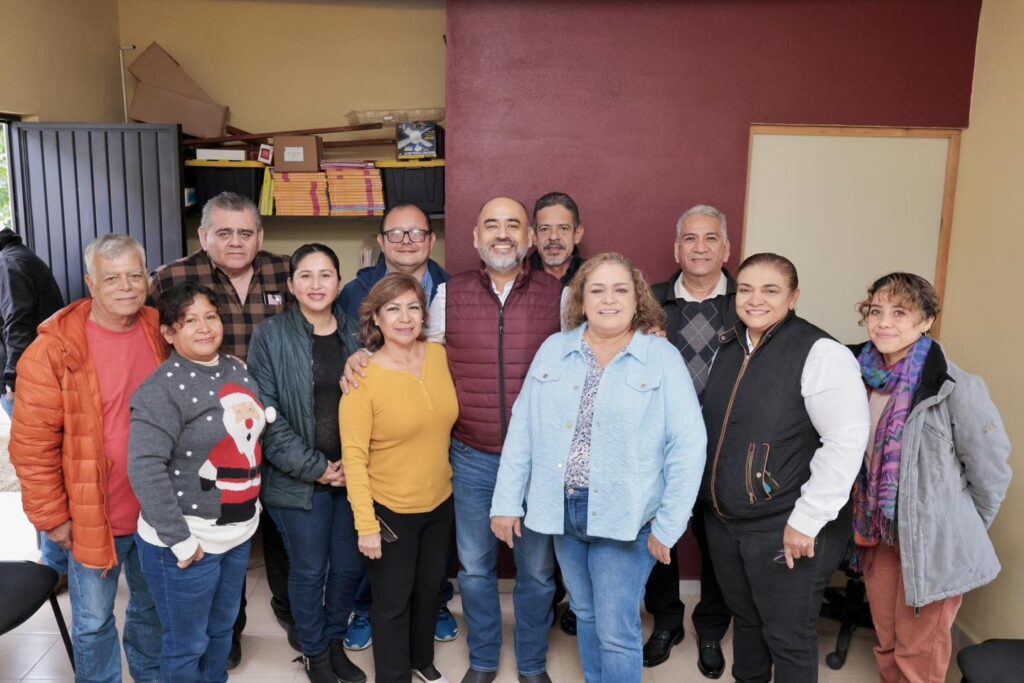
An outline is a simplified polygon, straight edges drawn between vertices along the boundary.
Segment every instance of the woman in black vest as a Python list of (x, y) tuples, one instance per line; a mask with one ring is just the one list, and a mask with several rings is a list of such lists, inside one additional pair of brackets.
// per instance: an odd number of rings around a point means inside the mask
[(863, 457), (869, 429), (868, 411), (854, 355), (823, 331), (794, 314), (800, 292), (793, 262), (777, 254), (763, 253), (746, 258), (738, 270), (736, 306), (740, 323), (723, 333), (704, 396), (703, 411), (708, 434), (708, 456), (700, 497), (713, 511), (705, 518), (709, 549), (725, 599), (734, 617), (734, 678), (741, 683), (776, 681), (802, 683), (817, 680), (818, 655), (816, 623), (824, 588), (843, 557), (850, 537), (850, 491)]

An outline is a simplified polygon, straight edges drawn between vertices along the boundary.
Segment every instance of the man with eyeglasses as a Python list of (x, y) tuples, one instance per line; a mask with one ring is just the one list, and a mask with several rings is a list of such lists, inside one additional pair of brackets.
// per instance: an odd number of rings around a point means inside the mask
[[(345, 285), (339, 297), (339, 305), (358, 321), (360, 305), (375, 284), (390, 273), (412, 274), (422, 285), (430, 303), (440, 286), (448, 281), (449, 275), (443, 268), (429, 257), (436, 240), (427, 214), (416, 203), (398, 203), (387, 209), (382, 218), (377, 241), (381, 249), (381, 257), (376, 265), (360, 269), (353, 280)], [(355, 608), (343, 643), (348, 650), (364, 650), (373, 643), (369, 615), (371, 596), (369, 580), (365, 575), (356, 596)], [(451, 582), (446, 579), (441, 587), (442, 602), (435, 628), (435, 640), (442, 642), (452, 641), (459, 636), (458, 624), (446, 605), (455, 592)]]
[[(246, 359), (249, 341), (256, 327), (266, 318), (284, 311), (290, 300), (288, 285), (290, 269), (289, 258), (262, 251), (263, 230), (258, 210), (252, 200), (231, 192), (224, 192), (212, 198), (204, 205), (198, 232), (201, 249), (183, 258), (157, 268), (150, 281), (150, 297), (157, 302), (162, 292), (183, 282), (199, 282), (218, 294), (218, 306), (224, 330), (222, 350), (242, 360)], [(289, 563), (280, 533), (264, 509), (260, 521), (267, 580), (272, 594), (271, 606), (278, 622), (287, 632), (293, 648), (299, 651), (287, 588)], [(243, 589), (240, 611), (234, 627), (234, 635), (228, 662), (228, 669), (236, 668), (241, 658), (240, 636), (246, 622), (246, 597)]]
[(344, 286), (339, 299), (340, 304), (347, 313), (358, 319), (360, 305), (370, 290), (377, 282), (390, 273), (402, 273), (412, 275), (422, 284), (430, 303), (436, 293), (439, 285), (447, 282), (449, 275), (443, 268), (429, 257), (436, 240), (427, 214), (414, 203), (401, 203), (388, 208), (382, 218), (377, 242), (381, 249), (381, 257), (376, 265), (360, 269), (353, 280)]

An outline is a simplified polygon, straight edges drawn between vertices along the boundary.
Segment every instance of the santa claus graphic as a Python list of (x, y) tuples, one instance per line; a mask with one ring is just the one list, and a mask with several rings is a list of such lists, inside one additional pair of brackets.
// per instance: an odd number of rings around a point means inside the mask
[(254, 515), (261, 482), (260, 469), (262, 458), (259, 438), (267, 422), (274, 420), (273, 408), (264, 409), (253, 392), (241, 386), (228, 383), (220, 390), (219, 399), (223, 410), (223, 423), (228, 435), (212, 449), (207, 460), (199, 469), (202, 489), (209, 490), (214, 486), (221, 491), (221, 513), (216, 523), (220, 525), (235, 523), (251, 519)]

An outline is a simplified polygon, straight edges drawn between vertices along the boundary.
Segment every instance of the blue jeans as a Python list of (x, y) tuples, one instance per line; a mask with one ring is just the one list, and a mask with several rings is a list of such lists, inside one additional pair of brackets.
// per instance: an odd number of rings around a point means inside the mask
[(124, 648), (129, 670), (135, 681), (158, 681), (161, 634), (161, 622), (140, 565), (139, 551), (133, 535), (114, 537), (115, 548), (119, 563), (109, 570), (87, 568), (72, 557), (69, 563), (69, 590), (72, 614), (72, 634), (77, 682), (82, 683), (120, 682), (122, 669), (118, 638), (113, 610), (119, 577), (124, 567), (129, 593), (124, 632)]
[(164, 627), (160, 666), (161, 681), (165, 683), (211, 682), (222, 683), (227, 680), (227, 661), (232, 639), (232, 628), (239, 610), (243, 582), (248, 565), (251, 543), (250, 539), (222, 554), (207, 553), (184, 569), (178, 567), (178, 559), (169, 548), (152, 545), (137, 537), (142, 566)]
[(0, 406), (11, 420), (13, 418), (14, 404), (14, 400), (8, 398), (4, 391), (4, 387), (0, 385)]
[(642, 527), (635, 541), (620, 541), (587, 536), (588, 494), (587, 489), (567, 489), (565, 503), (564, 534), (554, 537), (555, 550), (566, 587), (570, 595), (570, 604), (577, 617), (578, 644), (586, 683), (639, 683), (642, 679), (643, 662), (640, 608), (647, 579), (655, 561), (647, 548), (650, 526), (649, 522)]
[(312, 508), (308, 510), (267, 506), (281, 534), (291, 563), (288, 579), (288, 591), (292, 614), (296, 624), (299, 642), (305, 655), (311, 657), (319, 655), (327, 650), (331, 641), (344, 639), (356, 592), (365, 570), (365, 561), (358, 549), (358, 539), (352, 509), (343, 488), (329, 491), (314, 491), (312, 498)]
[(42, 563), (58, 572), (62, 576), (68, 574), (68, 552), (61, 546), (51, 541), (46, 532), (39, 532), (39, 541)]
[[(502, 623), (497, 581), (498, 540), (490, 528), (490, 510), (499, 463), (499, 456), (478, 451), (453, 438), (451, 452), (456, 522), (456, 537), (460, 562), (459, 583), (465, 617), (468, 625), (467, 643), (470, 648), (470, 668), (484, 672), (498, 671), (502, 636)], [(515, 619), (515, 647), (518, 672), (523, 675), (536, 675), (545, 671), (549, 632), (552, 622), (555, 562), (551, 536), (537, 533), (523, 527), (523, 538), (516, 538), (513, 547), (517, 574), (513, 596)]]

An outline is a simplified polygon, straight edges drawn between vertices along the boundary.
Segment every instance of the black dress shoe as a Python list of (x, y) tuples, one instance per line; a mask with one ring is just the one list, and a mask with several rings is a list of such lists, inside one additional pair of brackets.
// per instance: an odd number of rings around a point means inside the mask
[(240, 639), (233, 638), (232, 641), (227, 660), (226, 670), (234, 670), (240, 663), (242, 655), (241, 648)]
[(569, 606), (567, 606), (561, 617), (559, 624), (562, 631), (571, 636), (577, 636), (577, 619), (575, 614)]
[(702, 675), (711, 679), (717, 679), (722, 676), (725, 668), (725, 661), (719, 640), (703, 640), (698, 635), (698, 668)]
[(518, 679), (519, 683), (552, 683), (551, 679), (546, 672), (541, 672), (543, 673), (528, 676), (521, 674), (518, 675)]
[(674, 630), (667, 630), (655, 629), (643, 648), (643, 666), (648, 667), (657, 666), (665, 662), (669, 657), (671, 648), (681, 642), (684, 637), (684, 629), (681, 627)]
[(469, 668), (460, 683), (493, 683), (497, 677), (497, 672), (484, 672)]

